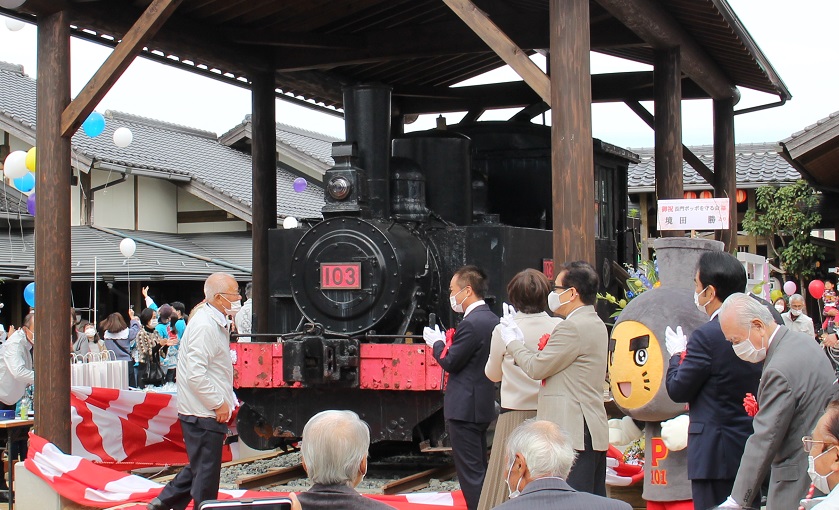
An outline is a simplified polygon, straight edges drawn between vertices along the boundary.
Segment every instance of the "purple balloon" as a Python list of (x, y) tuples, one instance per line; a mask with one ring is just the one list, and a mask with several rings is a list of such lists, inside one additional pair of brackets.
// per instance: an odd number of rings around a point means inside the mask
[(30, 194), (27, 200), (27, 209), (29, 213), (33, 216), (35, 215), (35, 211), (36, 203), (35, 193), (31, 193), (33, 194)]
[(299, 193), (304, 191), (307, 187), (307, 183), (306, 179), (302, 177), (299, 177), (295, 179), (293, 183), (293, 187), (294, 191)]

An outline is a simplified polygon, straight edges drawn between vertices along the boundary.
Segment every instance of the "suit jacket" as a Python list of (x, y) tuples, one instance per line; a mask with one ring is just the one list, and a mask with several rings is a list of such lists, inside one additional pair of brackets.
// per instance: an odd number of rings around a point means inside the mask
[(342, 484), (331, 485), (315, 484), (308, 491), (296, 494), (303, 510), (332, 510), (336, 509), (347, 510), (394, 510), (392, 506), (363, 496), (349, 486)]
[(835, 376), (831, 365), (820, 346), (807, 335), (790, 331), (785, 327), (780, 327), (767, 351), (757, 397), (760, 408), (753, 422), (754, 432), (747, 441), (732, 491), (732, 498), (741, 506), (748, 506), (755, 497), (767, 471), (771, 467), (770, 487), (766, 510), (787, 510), (798, 507), (799, 500), (805, 496), (810, 483), (807, 473), (808, 455), (802, 448), (801, 437), (811, 434), (827, 403)]
[(763, 363), (754, 364), (741, 360), (735, 353), (721, 330), (718, 317), (714, 317), (711, 321), (701, 326), (692, 333), (688, 341), (684, 361), (678, 354), (671, 357), (666, 379), (667, 392), (673, 401), (689, 403), (690, 415), (688, 451), (688, 479), (732, 479), (736, 476), (746, 441), (753, 431), (752, 420), (743, 408), (743, 399), (747, 393), (757, 394)]
[(487, 305), (483, 303), (469, 312), (457, 327), (452, 343), (445, 357), (440, 358), (445, 345), (441, 340), (433, 345), (433, 356), (441, 366), (449, 375), (444, 398), (444, 416), (447, 421), (451, 419), (476, 423), (489, 423), (495, 419), (495, 385), (486, 376), (484, 370), (489, 354), (492, 331), (499, 322), (499, 318), (491, 311)]
[(568, 433), (576, 450), (584, 451), (584, 423), (588, 426), (591, 436), (593, 450), (604, 451), (608, 449), (608, 426), (604, 403), (604, 383), (607, 371), (608, 335), (605, 325), (590, 304), (577, 309), (554, 328), (550, 338), (542, 351), (528, 349), (522, 342), (514, 341), (508, 345), (508, 350), (525, 373), (535, 379), (545, 379), (545, 385), (540, 389), (537, 407), (537, 417), (557, 423)]
[[(631, 506), (627, 503), (619, 500), (610, 499), (584, 492), (577, 492), (563, 480), (558, 478), (540, 478), (529, 483), (522, 491), (519, 497), (511, 499), (495, 508), (499, 510), (549, 510), (553, 509), (572, 510), (630, 510)], [(305, 506), (302, 510), (307, 510)]]

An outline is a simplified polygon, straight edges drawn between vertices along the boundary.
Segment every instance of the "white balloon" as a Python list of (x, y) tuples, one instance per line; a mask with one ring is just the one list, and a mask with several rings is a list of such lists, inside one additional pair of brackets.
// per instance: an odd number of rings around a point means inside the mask
[(0, 7), (8, 9), (15, 9), (19, 7), (25, 3), (25, 0), (0, 0)]
[(130, 129), (124, 127), (120, 127), (114, 131), (113, 138), (115, 145), (122, 148), (126, 147), (132, 143), (133, 139), (133, 134)]
[(297, 228), (298, 224), (298, 220), (294, 217), (288, 216), (283, 220), (282, 224), (284, 229), (290, 229)]
[(26, 155), (26, 151), (13, 151), (6, 157), (4, 164), (4, 173), (7, 178), (16, 179), (25, 175), (28, 171), (25, 165)]
[(136, 244), (134, 240), (129, 238), (126, 238), (121, 241), (120, 246), (120, 250), (121, 254), (127, 258), (130, 258), (135, 252), (136, 248)]
[(11, 18), (7, 18), (5, 22), (7, 29), (14, 32), (23, 29), (25, 25), (25, 23), (17, 19)]

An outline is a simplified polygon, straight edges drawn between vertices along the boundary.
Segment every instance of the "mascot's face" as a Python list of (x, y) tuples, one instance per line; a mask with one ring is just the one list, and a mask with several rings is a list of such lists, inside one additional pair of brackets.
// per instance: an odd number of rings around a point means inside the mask
[(651, 330), (640, 322), (630, 320), (619, 323), (613, 330), (610, 342), (609, 364), (613, 397), (620, 407), (628, 409), (636, 409), (647, 405), (660, 390), (664, 372), (663, 357), (659, 341)]

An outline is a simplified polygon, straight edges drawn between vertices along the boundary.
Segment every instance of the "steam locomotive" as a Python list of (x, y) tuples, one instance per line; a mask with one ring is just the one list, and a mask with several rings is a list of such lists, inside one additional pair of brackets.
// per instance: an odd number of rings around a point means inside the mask
[[(323, 220), (310, 227), (269, 231), (270, 328), (279, 342), (234, 343), (237, 394), (245, 404), (237, 416), (240, 439), (253, 448), (269, 449), (300, 436), (307, 419), (323, 409), (353, 409), (370, 425), (372, 443), (403, 442), (421, 446), (426, 451), (442, 446), (446, 439), (442, 416), (444, 374), (420, 337), (423, 327), (436, 322), (446, 328), (455, 326), (456, 317), (448, 305), (448, 284), (455, 270), (465, 264), (479, 265), (490, 275), (487, 302), (499, 314), (508, 280), (523, 268), (539, 268), (552, 276), (550, 127), (521, 122), (476, 122), (391, 138), (391, 90), (382, 84), (346, 88), (344, 101), (347, 141), (333, 144), (334, 166), (325, 172)], [(595, 139), (596, 210), (598, 270), (607, 272), (611, 260), (622, 262), (632, 250), (632, 240), (626, 236), (626, 168), (636, 155)]]

